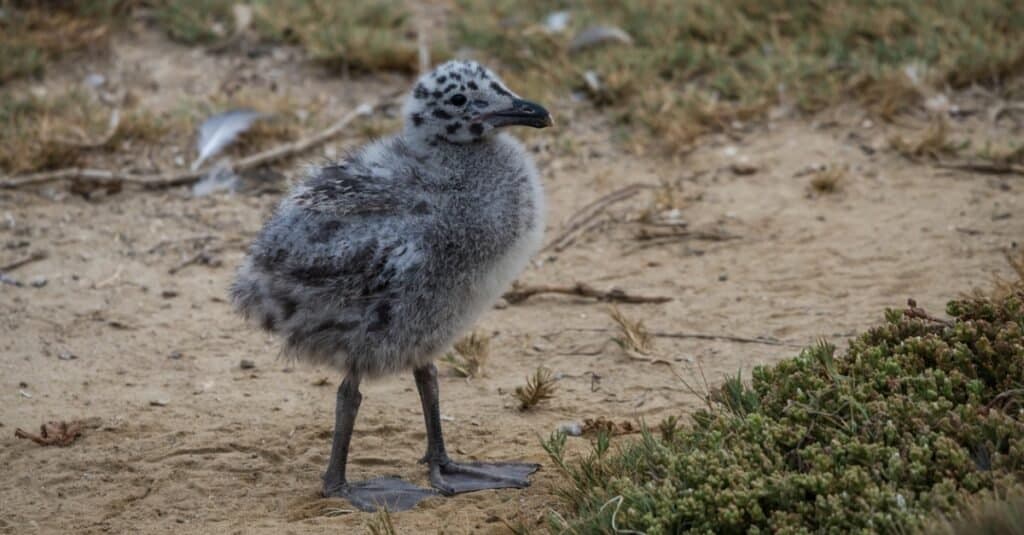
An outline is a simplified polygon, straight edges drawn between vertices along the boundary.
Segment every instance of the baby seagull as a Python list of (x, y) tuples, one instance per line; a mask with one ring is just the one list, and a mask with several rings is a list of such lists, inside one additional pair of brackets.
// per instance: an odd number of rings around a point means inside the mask
[(352, 430), (361, 401), (360, 380), (411, 369), (420, 395), (427, 433), (426, 462), (432, 486), (445, 495), (484, 489), (526, 487), (537, 465), (520, 463), (457, 463), (447, 456), (442, 434), (435, 359), (495, 301), (539, 248), (544, 227), (544, 197), (535, 166), (520, 144), (503, 129), (517, 124), (541, 129), (553, 125), (547, 110), (512, 93), (493, 72), (474, 62), (452, 60), (420, 78), (403, 105), (404, 130), (400, 134), (368, 144), (339, 163), (316, 168), (283, 199), (250, 248), (230, 292), (238, 311), (282, 338), (284, 355), (337, 368), (347, 374), (338, 390), (332, 450), (323, 481), (323, 495), (345, 497), (363, 511), (386, 505), (390, 511), (405, 510), (435, 492), (391, 477), (356, 483), (346, 480), (346, 464)]

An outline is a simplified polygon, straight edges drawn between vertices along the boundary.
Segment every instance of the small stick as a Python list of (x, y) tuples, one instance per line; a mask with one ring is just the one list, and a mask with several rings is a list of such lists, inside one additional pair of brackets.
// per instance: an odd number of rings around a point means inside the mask
[(593, 298), (601, 301), (627, 303), (662, 303), (672, 301), (672, 297), (662, 296), (642, 296), (630, 294), (620, 289), (612, 289), (608, 291), (600, 291), (585, 283), (578, 282), (571, 286), (550, 286), (544, 285), (536, 286), (514, 285), (512, 290), (506, 292), (503, 296), (508, 303), (515, 304), (523, 301), (535, 295), (546, 293), (551, 293)]
[(740, 343), (780, 346), (799, 347), (799, 346), (781, 341), (773, 338), (765, 337), (752, 338), (730, 335), (695, 333), (667, 332), (651, 332), (650, 336), (665, 338), (688, 339), (717, 340), (730, 341)]
[(553, 249), (557, 251), (562, 251), (574, 242), (578, 232), (612, 204), (628, 199), (637, 194), (640, 190), (653, 188), (650, 184), (635, 183), (614, 191), (595, 200), (581, 208), (569, 219), (564, 230), (544, 247), (542, 251)]
[[(739, 343), (792, 347), (803, 347), (799, 345), (769, 337), (761, 337), (753, 338), (731, 335), (720, 334), (652, 331), (647, 334), (654, 337), (665, 338), (688, 339), (714, 340), (729, 341)], [(566, 330), (585, 332), (607, 332), (611, 329), (603, 328), (567, 328)]]
[[(163, 188), (194, 183), (207, 173), (208, 169), (170, 173), (145, 175), (120, 173), (108, 170), (81, 168), (68, 168), (59, 170), (18, 176), (0, 181), (0, 188), (7, 189), (65, 179), (77, 179), (93, 181), (101, 183), (114, 182), (137, 184), (150, 188)], [(324, 130), (312, 136), (281, 145), (243, 158), (233, 165), (233, 169), (237, 172), (257, 167), (281, 159), (298, 154), (325, 142), (337, 135), (355, 119), (369, 114), (391, 99), (383, 99), (372, 104), (368, 103), (361, 104)]]
[(46, 251), (36, 251), (27, 256), (4, 265), (0, 266), (0, 272), (7, 272), (18, 268), (28, 264), (34, 262), (47, 258), (48, 254)]
[(940, 168), (953, 170), (966, 171), (971, 171), (986, 174), (1013, 174), (1024, 175), (1024, 166), (1005, 163), (985, 162), (940, 162), (934, 165)]
[(645, 229), (640, 229), (636, 234), (635, 238), (640, 241), (655, 240), (675, 238), (691, 238), (699, 240), (714, 241), (725, 241), (739, 239), (740, 236), (735, 235), (715, 230), (710, 231), (688, 230), (678, 230), (660, 231)]

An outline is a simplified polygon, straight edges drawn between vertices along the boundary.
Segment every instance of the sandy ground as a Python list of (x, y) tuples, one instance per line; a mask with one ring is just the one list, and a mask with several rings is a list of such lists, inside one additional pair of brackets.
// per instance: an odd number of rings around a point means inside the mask
[[(269, 191), (193, 198), (188, 189), (126, 192), (87, 200), (57, 184), (30, 190), (0, 192), (0, 265), (41, 249), (50, 256), (10, 272), (18, 280), (47, 279), (44, 287), (0, 287), (0, 533), (288, 533), (363, 532), (374, 515), (353, 512), (346, 502), (317, 496), (329, 446), (338, 373), (282, 362), (272, 339), (243, 324), (226, 303), (226, 290), (244, 247), (280, 195)], [(857, 110), (840, 110), (812, 120), (782, 119), (702, 139), (694, 153), (678, 161), (640, 157), (610, 141), (610, 130), (591, 107), (568, 101), (554, 103), (561, 129), (529, 136), (549, 195), (549, 238), (580, 206), (628, 184), (672, 184), (678, 216), (692, 229), (735, 235), (729, 242), (682, 238), (653, 244), (636, 240), (642, 214), (651, 212), (658, 194), (650, 190), (611, 206), (568, 249), (544, 252), (520, 279), (527, 284), (569, 284), (576, 281), (674, 299), (666, 304), (622, 305), (621, 311), (657, 332), (769, 337), (782, 345), (685, 338), (657, 338), (655, 354), (682, 376), (699, 385), (698, 364), (711, 384), (730, 374), (789, 356), (821, 336), (842, 346), (851, 334), (879, 320), (885, 307), (902, 307), (909, 296), (937, 315), (947, 299), (1008, 272), (1001, 252), (1024, 234), (1024, 184), (1019, 179), (945, 171), (909, 162), (884, 148), (886, 136), (917, 129), (868, 123)], [(535, 526), (556, 504), (557, 474), (538, 443), (561, 423), (589, 418), (657, 422), (664, 416), (685, 413), (700, 403), (664, 365), (633, 360), (610, 341), (615, 329), (603, 303), (563, 296), (539, 296), (520, 304), (494, 309), (478, 321), (477, 330), (493, 336), (485, 377), (463, 380), (442, 365), (442, 408), (450, 450), (461, 459), (524, 459), (544, 464), (530, 489), (489, 491), (426, 501), (413, 511), (392, 515), (399, 533), (506, 533), (505, 521)], [(65, 80), (79, 80), (93, 68), (116, 70), (153, 107), (187, 91), (221, 87), (229, 77), (250, 84), (288, 84), (296, 99), (326, 98), (321, 112), (328, 121), (365, 95), (404, 87), (404, 78), (330, 79), (281, 55), (250, 60), (180, 50), (150, 36), (131, 46), (119, 45), (110, 64), (72, 67)], [(418, 401), (410, 375), (367, 383), (350, 458), (350, 478), (395, 474), (426, 485), (425, 468), (416, 463), (426, 443)], [(49, 420), (85, 420), (84, 435), (69, 448), (43, 447), (13, 437), (16, 427), (32, 431)], [(511, 392), (540, 365), (560, 376), (555, 398), (528, 413), (518, 411)], [(996, 139), (1019, 135), (1005, 121), (994, 128), (983, 111), (954, 122), (958, 135)], [(836, 194), (810, 195), (808, 168), (824, 163), (848, 168)], [(147, 153), (159, 163), (189, 147), (155, 147)], [(327, 146), (327, 153), (361, 141), (355, 133)], [(210, 261), (169, 271), (204, 250)], [(133, 159), (123, 155), (96, 155), (99, 164)], [(574, 452), (586, 446), (587, 438), (570, 438)], [(290, 180), (300, 162), (281, 168)], [(241, 369), (241, 359), (253, 360), (255, 368)]]

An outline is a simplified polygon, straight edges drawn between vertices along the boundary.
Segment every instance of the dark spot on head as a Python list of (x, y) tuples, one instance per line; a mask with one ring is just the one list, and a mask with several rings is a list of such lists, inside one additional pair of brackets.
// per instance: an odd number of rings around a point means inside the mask
[(502, 95), (511, 97), (512, 95), (504, 88), (499, 84), (495, 82), (491, 82), (490, 86), (492, 90)]
[(473, 81), (468, 81), (466, 85), (472, 90), (477, 90), (479, 89), (477, 84)]
[(414, 98), (421, 100), (427, 98), (429, 93), (424, 85), (421, 83), (416, 85), (413, 94)]
[(443, 84), (447, 79), (447, 77), (443, 75), (441, 76), (439, 76), (436, 80), (439, 84)]
[(456, 122), (450, 124), (446, 126), (446, 130), (448, 134), (453, 134), (459, 130), (461, 126), (461, 122)]
[(415, 126), (420, 126), (423, 122), (424, 120), (422, 115), (418, 113), (415, 113), (410, 116)]
[(442, 109), (438, 108), (432, 111), (432, 116), (442, 119), (450, 119), (453, 117), (449, 113)]
[(381, 301), (375, 308), (373, 313), (375, 317), (374, 321), (366, 328), (369, 332), (384, 330), (389, 326), (391, 319), (391, 304), (387, 301)]
[(462, 80), (462, 76), (460, 74), (456, 73), (452, 73), (450, 77), (454, 80), (460, 81)]
[(483, 134), (484, 128), (481, 123), (474, 123), (469, 127), (469, 131), (475, 136), (479, 136)]
[(457, 87), (457, 84), (451, 83), (453, 84), (450, 84), (444, 88), (444, 92), (447, 93), (453, 90)]
[(462, 106), (466, 103), (467, 99), (463, 94), (457, 93), (450, 98), (449, 101), (452, 105), (457, 106)]
[(436, 90), (432, 92), (432, 96), (436, 99), (440, 99), (443, 95), (442, 91), (438, 90)]
[(429, 204), (425, 201), (421, 201), (415, 205), (412, 210), (414, 214), (426, 214), (430, 212), (430, 208)]

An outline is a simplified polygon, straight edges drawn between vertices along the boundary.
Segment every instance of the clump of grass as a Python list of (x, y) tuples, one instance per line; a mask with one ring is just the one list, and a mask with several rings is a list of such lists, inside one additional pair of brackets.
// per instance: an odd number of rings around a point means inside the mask
[(234, 20), (232, 6), (238, 2), (231, 0), (174, 0), (159, 2), (155, 11), (157, 24), (174, 40), (187, 45), (198, 45), (214, 43), (231, 35), (234, 31)]
[(368, 526), (369, 530), (372, 535), (397, 535), (397, 532), (390, 514), (386, 508), (382, 508), (374, 515)]
[[(749, 383), (733, 376), (713, 394), (711, 407), (695, 412), (686, 424), (665, 423), (659, 437), (643, 429), (641, 439), (623, 444), (616, 452), (598, 444), (584, 459), (567, 460), (556, 436), (544, 444), (552, 458), (568, 477), (562, 492), (572, 514), (551, 519), (554, 532), (609, 532), (632, 529), (649, 533), (854, 532), (916, 532), (937, 516), (955, 514), (966, 499), (1017, 484), (1024, 462), (1024, 395), (1024, 281), (1022, 277), (1005, 294), (963, 297), (947, 304), (948, 322), (913, 311), (887, 310), (884, 322), (851, 341), (844, 355), (823, 341), (774, 366), (754, 368)], [(975, 530), (1020, 520), (1018, 505), (1012, 511), (990, 515), (973, 525)]]
[(106, 50), (112, 25), (126, 9), (124, 0), (83, 0), (72, 2), (44, 1), (22, 1), (0, 2), (0, 59), (0, 85), (10, 80), (26, 76), (36, 76), (43, 73), (47, 64), (68, 56), (102, 52)]
[(75, 91), (42, 97), (31, 95), (18, 95), (3, 91), (0, 97), (0, 170), (11, 174), (62, 167), (75, 164), (84, 152), (82, 148), (66, 141), (97, 137), (105, 131), (110, 113), (79, 91)]
[(474, 378), (484, 376), (484, 367), (488, 359), (490, 346), (490, 336), (474, 332), (456, 342), (453, 347), (455, 354), (449, 353), (445, 356), (444, 361), (451, 366), (452, 370), (461, 377)]
[(840, 190), (847, 171), (846, 166), (830, 165), (817, 170), (813, 173), (809, 182), (810, 192), (815, 195), (820, 195), (836, 193)]
[[(351, 2), (283, 0), (259, 5), (256, 27), (264, 36), (275, 40), (299, 45), (308, 51), (313, 60), (333, 70), (362, 70), (366, 71), (389, 70), (416, 72), (418, 65), (418, 48), (410, 13), (405, 3), (398, 0), (373, 0), (365, 2)], [(441, 59), (444, 55), (443, 50), (435, 50), (434, 59)]]
[[(673, 153), (705, 131), (727, 129), (732, 121), (762, 117), (773, 105), (782, 104), (810, 113), (850, 98), (860, 100), (882, 118), (890, 118), (922, 102), (922, 88), (962, 87), (975, 83), (996, 87), (1024, 64), (1024, 51), (1016, 44), (1024, 40), (1024, 13), (1011, 2), (994, 0), (966, 3), (955, 0), (837, 1), (821, 3), (786, 0), (763, 2), (724, 0), (609, 2), (601, 0), (582, 0), (561, 6), (572, 13), (571, 29), (558, 35), (545, 32), (541, 22), (555, 7), (540, 0), (459, 1), (452, 29), (457, 44), (472, 47), (502, 64), (503, 72), (521, 92), (542, 97), (572, 89), (590, 95), (595, 103), (610, 110), (622, 125), (636, 128)], [(597, 48), (570, 55), (568, 44), (575, 32), (594, 24), (615, 25), (633, 37), (634, 45)], [(585, 80), (587, 72), (601, 83), (596, 88)]]
[(1013, 487), (1002, 492), (985, 493), (983, 497), (971, 498), (961, 511), (928, 527), (924, 532), (948, 535), (999, 535), (1024, 533), (1024, 490), (1020, 487)]
[(626, 352), (633, 352), (642, 355), (649, 355), (653, 350), (653, 339), (641, 320), (629, 320), (617, 307), (613, 306), (609, 310), (609, 315), (617, 325), (619, 334), (612, 340), (617, 344)]
[(899, 136), (895, 136), (890, 139), (890, 146), (900, 154), (910, 159), (933, 158), (939, 158), (943, 156), (954, 156), (967, 146), (967, 142), (951, 140), (949, 136), (949, 125), (944, 116), (936, 116), (932, 121), (929, 127), (921, 134), (915, 138), (909, 139)]
[(520, 410), (525, 411), (530, 410), (542, 402), (552, 398), (556, 389), (556, 382), (552, 375), (551, 371), (543, 367), (538, 367), (532, 376), (527, 378), (527, 383), (525, 386), (517, 387), (514, 394), (516, 398), (520, 403)]

